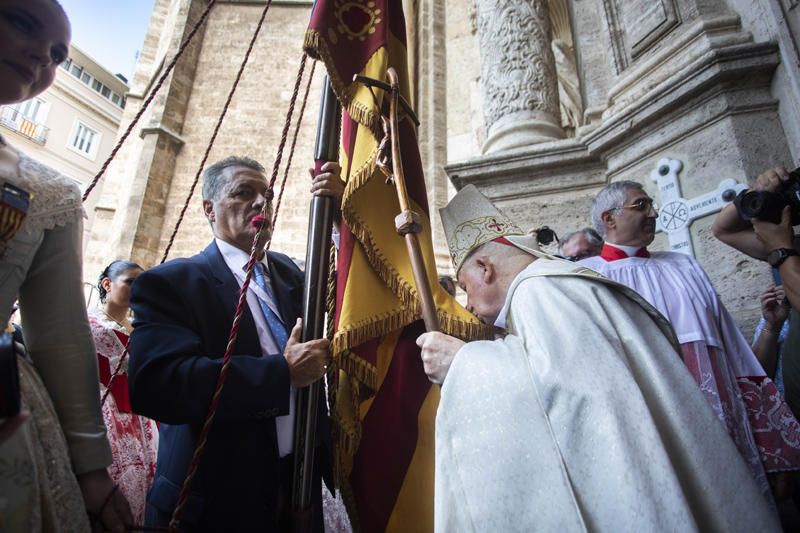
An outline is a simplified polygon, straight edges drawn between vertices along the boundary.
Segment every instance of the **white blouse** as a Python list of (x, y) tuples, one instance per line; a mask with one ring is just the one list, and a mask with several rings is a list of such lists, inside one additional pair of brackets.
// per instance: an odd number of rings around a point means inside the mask
[(84, 214), (79, 187), (66, 177), (15, 150), (20, 160), (14, 175), (0, 174), (0, 182), (13, 184), (31, 194), (29, 210), (20, 228), (10, 241), (0, 259), (0, 309), (8, 318), (15, 300), (19, 300), (22, 326), (28, 352), (53, 402), (68, 444), (75, 474), (80, 474), (108, 466), (112, 459), (101, 414), (96, 353), (86, 313), (82, 277), (82, 238)]

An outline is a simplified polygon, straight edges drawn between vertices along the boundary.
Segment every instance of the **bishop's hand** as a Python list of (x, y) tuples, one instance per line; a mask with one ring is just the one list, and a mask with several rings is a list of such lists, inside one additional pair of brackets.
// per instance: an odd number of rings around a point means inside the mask
[(443, 383), (451, 364), (457, 353), (465, 343), (457, 338), (438, 332), (428, 332), (419, 336), (416, 341), (417, 345), (422, 349), (421, 353), (424, 369), (430, 381), (439, 384)]
[(321, 378), (327, 369), (327, 365), (330, 360), (330, 342), (326, 339), (318, 339), (305, 342), (301, 342), (302, 328), (302, 321), (299, 317), (287, 342), (284, 352), (289, 368), (291, 385), (297, 388), (305, 387)]

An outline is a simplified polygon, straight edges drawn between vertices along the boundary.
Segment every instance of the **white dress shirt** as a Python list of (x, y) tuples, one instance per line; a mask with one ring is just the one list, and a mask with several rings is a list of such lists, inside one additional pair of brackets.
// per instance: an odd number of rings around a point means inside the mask
[[(258, 301), (259, 297), (281, 318), (281, 314), (274, 301), (251, 279), (246, 297), (248, 306), (255, 322), (261, 349), (263, 355), (281, 353), (264, 316)], [(296, 393), (295, 388), (290, 387), (289, 414), (275, 418), (278, 446), (280, 457), (284, 457), (293, 452), (295, 397)], [(214, 239), (225, 261), (241, 288), (245, 278), (245, 269), (249, 258), (249, 254), (220, 239)], [(266, 268), (265, 281), (272, 287), (265, 256), (262, 260)], [(288, 335), (295, 324), (285, 324)]]

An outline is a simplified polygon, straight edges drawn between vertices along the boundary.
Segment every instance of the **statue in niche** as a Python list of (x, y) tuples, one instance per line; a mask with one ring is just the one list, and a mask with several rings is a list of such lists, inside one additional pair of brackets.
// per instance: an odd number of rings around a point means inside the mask
[(580, 87), (580, 81), (573, 41), (567, 0), (549, 0), (549, 8), (552, 37), (551, 46), (555, 61), (557, 77), (561, 124), (568, 136), (574, 136), (577, 128), (584, 124), (583, 117), (583, 105)]

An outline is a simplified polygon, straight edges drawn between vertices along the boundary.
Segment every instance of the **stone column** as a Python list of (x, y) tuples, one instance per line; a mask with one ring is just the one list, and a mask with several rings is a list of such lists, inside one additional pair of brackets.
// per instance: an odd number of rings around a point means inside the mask
[(561, 126), (555, 65), (551, 45), (550, 17), (547, 0), (477, 0), (477, 13), (481, 58), (481, 79), (487, 138), (483, 148), (483, 153), (489, 153), (523, 148), (533, 144), (563, 138), (564, 132)]
[(411, 74), (416, 81), (415, 107), (421, 122), (418, 132), (420, 154), (424, 171), (432, 232), (432, 239), (437, 270), (442, 273), (450, 272), (452, 268), (447, 243), (438, 210), (447, 205), (449, 197), (449, 181), (443, 167), (447, 162), (447, 113), (442, 110), (441, 105), (447, 99), (446, 8), (446, 0), (415, 0), (416, 10), (405, 10), (407, 20), (413, 17), (415, 29), (414, 47), (415, 67)]

